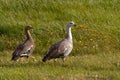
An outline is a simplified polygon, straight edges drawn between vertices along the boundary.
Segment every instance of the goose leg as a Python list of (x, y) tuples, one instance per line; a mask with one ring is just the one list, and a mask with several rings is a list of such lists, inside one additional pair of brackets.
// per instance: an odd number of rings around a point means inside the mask
[(54, 62), (57, 62), (57, 59), (54, 59)]
[(28, 60), (29, 57), (30, 56), (26, 56)]
[(66, 59), (66, 58), (64, 56), (62, 59), (64, 63)]

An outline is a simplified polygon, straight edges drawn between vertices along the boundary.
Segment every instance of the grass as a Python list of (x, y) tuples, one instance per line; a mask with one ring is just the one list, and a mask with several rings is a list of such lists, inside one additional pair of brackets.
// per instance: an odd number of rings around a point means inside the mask
[[(16, 0), (0, 0), (0, 80), (34, 80), (40, 80), (38, 79), (45, 80), (57, 80), (55, 79), (62, 80), (60, 79), (67, 80), (120, 80), (119, 74), (120, 66), (120, 52), (119, 54), (120, 48), (120, 33), (119, 29), (120, 21), (119, 9), (120, 5), (120, 1), (118, 0), (63, 0), (65, 1), (57, 0)], [(72, 29), (74, 48), (70, 55), (64, 64), (60, 59), (55, 63), (54, 61), (50, 61), (46, 63), (41, 62), (43, 55), (50, 45), (64, 38), (65, 34), (65, 24), (70, 21), (74, 21), (77, 25), (77, 27)], [(32, 56), (36, 58), (31, 58), (27, 60), (25, 59), (17, 63), (10, 61), (11, 54), (15, 48), (20, 42), (24, 41), (24, 27), (27, 25), (32, 25), (34, 29), (31, 32), (32, 35), (35, 41), (36, 48)]]
[(62, 80), (60, 79), (67, 80), (75, 80), (73, 79), (82, 80), (119, 80), (119, 76), (120, 72), (119, 73), (120, 67), (120, 61), (118, 60), (120, 57), (119, 55), (120, 53), (115, 53), (103, 54), (92, 55), (74, 56), (69, 56), (64, 64), (59, 58), (57, 62), (52, 61), (52, 60), (46, 63), (41, 62), (41, 56), (33, 56), (36, 58), (31, 58), (27, 60), (25, 59), (22, 60), (24, 61), (16, 62), (17, 63), (10, 61), (10, 56), (9, 52), (5, 52), (3, 53), (7, 53), (3, 55), (5, 56), (0, 57), (0, 72), (1, 70), (0, 76), (1, 74), (0, 79), (3, 80), (13, 80), (11, 79), (19, 80), (23, 79), (24, 80), (28, 79), (33, 80), (33, 79), (37, 80), (39, 79), (46, 80), (50, 79), (51, 80), (57, 80), (55, 79)]

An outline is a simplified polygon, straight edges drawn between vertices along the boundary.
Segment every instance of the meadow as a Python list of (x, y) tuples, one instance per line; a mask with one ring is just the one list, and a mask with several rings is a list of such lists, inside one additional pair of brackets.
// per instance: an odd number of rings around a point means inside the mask
[[(120, 75), (119, 77), (120, 71), (120, 29), (120, 1), (118, 0), (0, 0), (0, 80), (57, 80), (112, 80), (120, 80)], [(52, 44), (64, 38), (66, 33), (65, 28), (67, 22), (74, 21), (77, 25), (76, 27), (72, 28), (73, 42), (74, 47), (71, 53), (63, 64), (62, 59), (58, 59), (56, 63), (52, 60), (45, 63), (41, 61), (45, 52), (50, 46)], [(18, 62), (14, 62), (10, 60), (13, 51), (18, 44), (25, 40), (24, 29), (27, 24), (33, 26), (33, 30), (30, 31), (34, 39), (35, 43), (35, 49), (32, 55), (29, 59), (24, 58)]]

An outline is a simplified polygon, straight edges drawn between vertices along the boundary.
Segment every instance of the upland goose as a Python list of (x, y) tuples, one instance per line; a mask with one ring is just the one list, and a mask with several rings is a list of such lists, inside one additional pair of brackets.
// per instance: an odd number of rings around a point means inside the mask
[(25, 29), (25, 34), (27, 39), (24, 41), (26, 42), (24, 42), (17, 46), (17, 47), (13, 53), (12, 55), (12, 59), (10, 59), (16, 61), (21, 57), (27, 57), (28, 58), (33, 51), (34, 49), (34, 42), (32, 37), (29, 31), (29, 30), (33, 28), (30, 26), (26, 26)]
[(45, 54), (44, 58), (42, 60), (43, 62), (47, 62), (46, 61), (51, 59), (62, 58), (63, 62), (65, 61), (65, 57), (69, 55), (72, 50), (73, 46), (72, 39), (71, 27), (74, 26), (75, 26), (77, 25), (73, 22), (69, 22), (68, 24), (67, 22), (66, 29), (67, 34), (66, 37), (64, 39), (52, 45), (49, 49)]

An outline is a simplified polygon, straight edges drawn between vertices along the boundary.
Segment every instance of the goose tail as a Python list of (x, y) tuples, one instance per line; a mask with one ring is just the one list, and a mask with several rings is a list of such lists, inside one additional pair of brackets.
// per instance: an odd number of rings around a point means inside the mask
[(41, 60), (44, 62), (48, 61), (47, 60), (47, 57), (46, 56)]
[(17, 61), (19, 58), (19, 56), (14, 56), (10, 59), (13, 61)]

